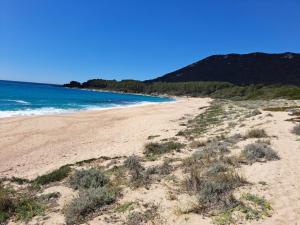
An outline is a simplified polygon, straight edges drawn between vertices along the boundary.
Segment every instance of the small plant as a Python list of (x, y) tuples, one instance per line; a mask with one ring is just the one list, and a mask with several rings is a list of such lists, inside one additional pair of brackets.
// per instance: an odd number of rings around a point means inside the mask
[(172, 172), (173, 168), (170, 164), (169, 160), (165, 160), (162, 165), (158, 168), (159, 174), (164, 175), (168, 175)]
[(117, 207), (116, 207), (114, 211), (120, 213), (126, 213), (124, 212), (129, 211), (133, 209), (133, 204), (134, 206), (135, 202), (126, 202), (122, 204)]
[(1, 184), (0, 185), (0, 224), (4, 223), (13, 213), (15, 209), (15, 203), (13, 198), (12, 193), (10, 189), (6, 188)]
[(44, 211), (44, 209), (41, 203), (40, 203), (35, 199), (31, 197), (25, 196), (21, 196), (18, 200), (18, 202), (15, 209), (15, 213), (17, 220), (29, 221), (32, 218), (37, 215), (41, 215)]
[(267, 137), (267, 135), (264, 129), (251, 129), (253, 130), (249, 130), (246, 135), (246, 138), (263, 138)]
[(141, 166), (140, 160), (137, 156), (133, 155), (129, 156), (124, 162), (124, 165), (127, 169), (132, 170), (141, 170), (142, 168), (142, 164)]
[(197, 160), (202, 159), (206, 159), (216, 157), (229, 153), (228, 146), (228, 144), (224, 142), (211, 141), (209, 144), (202, 148), (198, 150), (193, 153), (192, 157)]
[(34, 184), (39, 185), (44, 185), (48, 184), (52, 182), (60, 181), (67, 177), (71, 171), (71, 168), (68, 166), (63, 166), (58, 169), (50, 173), (37, 177), (33, 182)]
[(103, 172), (97, 169), (93, 168), (86, 170), (79, 170), (75, 171), (74, 175), (71, 176), (70, 180), (70, 184), (74, 189), (78, 189), (82, 188), (86, 189), (91, 188), (95, 188), (102, 187), (108, 183), (110, 181), (109, 180), (103, 173)]
[(11, 178), (11, 182), (17, 183), (17, 184), (21, 185), (25, 183), (30, 183), (30, 180), (22, 178), (12, 176), (14, 177)]
[(124, 161), (124, 165), (129, 171), (130, 178), (129, 181), (130, 182), (132, 186), (137, 187), (141, 186), (140, 185), (145, 183), (145, 177), (146, 179), (144, 172), (144, 167), (142, 166), (138, 157), (134, 155), (131, 156), (130, 156)]
[[(220, 214), (215, 217), (213, 221), (215, 225), (221, 225), (238, 224), (238, 220), (240, 219), (252, 221), (250, 220), (257, 220), (262, 219), (262, 218), (271, 216), (272, 211), (272, 207), (271, 207), (269, 202), (263, 198), (260, 197), (252, 194), (246, 193), (248, 194), (243, 194), (239, 200), (237, 201), (237, 205), (226, 210)], [(235, 216), (239, 214), (239, 217)]]
[(17, 220), (20, 220), (27, 221), (34, 217), (34, 216), (39, 215), (43, 213), (44, 209), (43, 205), (35, 198), (27, 194), (24, 194), (18, 193), (12, 189), (11, 188), (7, 188), (0, 184), (0, 224), (4, 224), (9, 218), (14, 216)]
[(65, 211), (66, 223), (69, 225), (74, 224), (78, 224), (84, 222), (85, 218), (91, 213), (100, 208), (106, 205), (108, 205), (114, 202), (116, 198), (116, 193), (113, 191), (105, 187), (99, 187), (97, 188), (91, 188), (80, 192), (78, 197), (74, 199), (73, 200), (66, 208)]
[(300, 135), (300, 124), (298, 124), (294, 126), (292, 130), (292, 133), (297, 134), (295, 135)]
[(247, 162), (252, 163), (258, 161), (266, 160), (267, 161), (278, 160), (279, 158), (278, 154), (270, 147), (268, 145), (259, 143), (252, 143), (254, 144), (249, 144), (245, 146), (244, 150), (242, 150), (241, 155)]
[(179, 150), (185, 146), (185, 145), (181, 143), (172, 141), (168, 141), (170, 142), (159, 143), (155, 142), (148, 143), (145, 147), (145, 149), (144, 154), (147, 156), (151, 156), (160, 155), (168, 153), (172, 151), (181, 151)]
[(160, 223), (155, 223), (154, 220), (159, 220), (158, 207), (157, 205), (152, 204), (143, 212), (133, 212), (129, 214), (127, 220), (125, 224), (128, 225), (135, 225), (148, 224), (149, 222), (153, 222), (150, 224), (161, 224), (161, 221), (158, 222)]
[(228, 171), (228, 165), (227, 165), (224, 163), (220, 161), (217, 161), (207, 168), (207, 170), (206, 174), (210, 176), (213, 175), (217, 175), (218, 173), (222, 173)]

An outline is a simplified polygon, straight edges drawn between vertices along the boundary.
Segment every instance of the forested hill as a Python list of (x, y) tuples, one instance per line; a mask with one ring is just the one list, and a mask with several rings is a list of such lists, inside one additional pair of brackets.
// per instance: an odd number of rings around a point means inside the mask
[(178, 70), (152, 80), (146, 82), (176, 82), (199, 81), (218, 81), (229, 82), (237, 85), (260, 84), (287, 84), (300, 85), (300, 54), (292, 53), (275, 54), (257, 53), (252, 53), (248, 54), (239, 54), (217, 55), (210, 56), (204, 59)]

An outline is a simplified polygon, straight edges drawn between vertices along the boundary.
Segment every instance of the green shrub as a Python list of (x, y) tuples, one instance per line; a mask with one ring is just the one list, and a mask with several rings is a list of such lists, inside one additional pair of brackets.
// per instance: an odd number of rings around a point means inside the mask
[(43, 205), (36, 199), (34, 197), (30, 196), (27, 194), (20, 194), (9, 188), (6, 188), (0, 184), (0, 224), (4, 224), (6, 220), (13, 216), (18, 220), (28, 221), (29, 220), (35, 216), (43, 213), (44, 209)]
[(129, 176), (129, 181), (130, 185), (134, 187), (138, 187), (144, 184), (145, 184), (147, 176), (145, 176), (144, 169), (144, 167), (142, 166), (138, 157), (134, 155), (130, 156), (124, 161), (124, 166), (128, 169), (130, 177)]
[(25, 183), (30, 183), (30, 180), (22, 178), (16, 177), (13, 176), (10, 180), (12, 180), (10, 181), (21, 185)]
[(27, 221), (37, 215), (41, 215), (44, 211), (44, 208), (40, 202), (39, 202), (35, 199), (31, 197), (26, 196), (22, 196), (18, 201), (17, 205), (15, 209), (15, 214), (17, 219), (20, 220)]
[(94, 168), (90, 168), (92, 169), (84, 170), (77, 170), (70, 178), (70, 184), (74, 189), (78, 189), (85, 188), (83, 189), (94, 188), (102, 187), (105, 185), (109, 182), (109, 179), (104, 175), (102, 171)]
[(53, 172), (37, 177), (33, 182), (35, 184), (40, 185), (44, 185), (48, 184), (52, 182), (60, 181), (67, 177), (70, 173), (71, 172), (71, 168), (68, 166), (63, 166), (58, 169), (53, 171)]
[(140, 160), (137, 156), (133, 155), (129, 156), (124, 162), (124, 165), (127, 169), (132, 170), (141, 170), (142, 168), (142, 164), (141, 166)]
[(206, 161), (201, 165), (195, 164), (191, 165), (189, 169), (189, 174), (185, 181), (185, 186), (188, 191), (198, 196), (199, 203), (197, 207), (195, 207), (195, 211), (203, 213), (215, 212), (215, 211), (219, 212), (236, 205), (236, 201), (232, 195), (234, 189), (241, 186), (247, 182), (241, 177), (232, 169), (220, 161), (216, 161), (212, 162)]
[(69, 225), (82, 223), (89, 214), (94, 212), (98, 209), (106, 205), (110, 204), (114, 202), (116, 198), (116, 193), (113, 191), (105, 187), (99, 187), (97, 188), (91, 188), (80, 192), (78, 197), (74, 199), (73, 200), (67, 207), (65, 210), (66, 223)]
[(244, 158), (247, 162), (252, 163), (258, 161), (265, 160), (270, 161), (274, 160), (278, 160), (279, 158), (278, 154), (270, 147), (268, 145), (260, 143), (252, 143), (254, 144), (249, 144), (245, 146), (241, 153), (242, 158)]
[(135, 202), (126, 202), (122, 204), (115, 208), (114, 211), (118, 213), (126, 213), (124, 212), (129, 211), (133, 209)]
[(11, 191), (7, 188), (3, 187), (0, 183), (0, 224), (4, 223), (12, 214), (15, 210), (15, 201), (13, 198)]
[(225, 172), (229, 170), (228, 165), (227, 165), (224, 163), (220, 161), (218, 161), (210, 165), (207, 169), (207, 170), (206, 174), (210, 176), (213, 175), (217, 175), (219, 173)]
[(129, 214), (127, 220), (125, 224), (128, 225), (133, 225), (150, 224), (162, 224), (161, 220), (156, 223), (154, 220), (159, 220), (158, 206), (153, 204), (152, 204), (143, 212), (136, 211)]
[(160, 155), (168, 153), (174, 151), (181, 151), (179, 150), (185, 146), (185, 145), (181, 143), (172, 141), (167, 142), (161, 143), (153, 142), (146, 144), (144, 154), (147, 156)]
[(267, 135), (264, 129), (251, 129), (253, 130), (249, 130), (246, 135), (246, 138), (263, 138), (267, 137)]
[(209, 158), (221, 156), (227, 153), (229, 153), (228, 147), (228, 143), (222, 142), (218, 142), (214, 141), (205, 146), (206, 147), (201, 148), (193, 153), (192, 157), (199, 160), (202, 159), (207, 159)]

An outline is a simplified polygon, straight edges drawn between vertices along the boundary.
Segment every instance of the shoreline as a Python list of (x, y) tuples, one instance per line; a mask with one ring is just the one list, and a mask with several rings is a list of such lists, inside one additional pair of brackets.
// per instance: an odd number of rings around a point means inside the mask
[[(80, 113), (84, 112), (95, 111), (109, 110), (121, 108), (125, 108), (136, 107), (140, 106), (158, 104), (169, 103), (173, 103), (181, 99), (184, 99), (184, 97), (173, 97), (170, 101), (156, 102), (146, 102), (148, 101), (134, 103), (126, 105), (118, 105), (106, 107), (93, 107), (81, 109), (63, 109), (48, 107), (46, 107), (38, 109), (25, 110), (7, 111), (0, 111), (0, 119), (21, 117), (42, 116), (63, 115), (68, 115), (76, 113)], [(1, 115), (6, 113), (10, 113), (10, 115), (6, 116)], [(44, 113), (41, 112), (44, 110)], [(31, 112), (35, 111), (35, 113)], [(28, 114), (25, 113), (28, 112)]]
[(33, 178), (39, 175), (46, 173), (66, 164), (93, 158), (104, 156), (114, 156), (136, 154), (141, 154), (148, 137), (152, 135), (160, 135), (161, 138), (168, 138), (174, 136), (181, 128), (179, 119), (187, 115), (194, 116), (200, 112), (199, 107), (208, 106), (211, 100), (210, 98), (180, 98), (173, 102), (161, 102), (165, 104), (150, 104), (131, 107), (116, 108), (101, 110), (91, 110), (64, 115), (61, 114), (37, 116), (15, 117), (4, 118), (0, 119), (0, 152), (2, 156), (0, 160), (0, 177), (14, 177)]

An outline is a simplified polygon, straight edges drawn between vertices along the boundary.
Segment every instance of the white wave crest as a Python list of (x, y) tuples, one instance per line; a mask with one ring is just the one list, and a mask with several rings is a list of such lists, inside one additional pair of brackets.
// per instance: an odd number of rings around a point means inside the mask
[(173, 103), (176, 101), (162, 102), (148, 102), (142, 101), (144, 102), (133, 102), (126, 104), (109, 104), (98, 106), (91, 105), (87, 105), (83, 108), (79, 109), (70, 108), (72, 109), (63, 109), (50, 107), (46, 107), (38, 109), (28, 109), (24, 110), (8, 111), (0, 111), (0, 118), (10, 117), (25, 116), (31, 116), (48, 115), (63, 114), (67, 114), (82, 111), (86, 111), (93, 110), (91, 111), (98, 110), (105, 110), (121, 108), (126, 108), (140, 106), (156, 104), (165, 103)]
[(63, 114), (70, 113), (78, 111), (79, 110), (69, 109), (61, 109), (49, 107), (48, 108), (32, 109), (21, 110), (11, 111), (0, 111), (0, 118), (10, 117), (25, 116), (44, 115)]
[(16, 99), (18, 100), (12, 99), (5, 99), (2, 101), (13, 102), (25, 105), (30, 105), (30, 102), (29, 102), (22, 100)]

